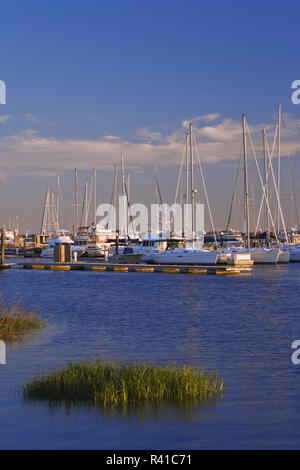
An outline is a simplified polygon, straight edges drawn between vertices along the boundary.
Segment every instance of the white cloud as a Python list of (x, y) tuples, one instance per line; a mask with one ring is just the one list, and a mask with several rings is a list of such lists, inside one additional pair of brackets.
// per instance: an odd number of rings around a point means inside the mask
[[(2, 177), (30, 175), (41, 176), (46, 176), (58, 171), (70, 170), (74, 168), (83, 169), (95, 168), (106, 170), (113, 169), (115, 162), (119, 162), (120, 154), (123, 153), (127, 168), (139, 170), (143, 165), (157, 164), (163, 166), (179, 166), (182, 154), (185, 135), (182, 129), (168, 135), (163, 135), (159, 132), (152, 132), (144, 128), (136, 131), (139, 140), (133, 141), (112, 135), (107, 135), (97, 139), (77, 139), (49, 137), (42, 136), (33, 129), (27, 129), (17, 135), (3, 137), (0, 141), (0, 173)], [(239, 159), (242, 141), (242, 131), (241, 120), (224, 119), (221, 123), (194, 128), (201, 160), (206, 163), (215, 163)], [(282, 136), (282, 156), (294, 154), (297, 148), (300, 121), (294, 120), (289, 116), (285, 116), (285, 121), (288, 125), (288, 131)], [(250, 127), (253, 140), (258, 156), (262, 151), (262, 128), (266, 127), (268, 131), (268, 137), (270, 148), (272, 143), (274, 125), (265, 123)]]
[(137, 136), (143, 140), (145, 140), (151, 142), (157, 142), (162, 140), (162, 136), (161, 132), (152, 132), (145, 128), (141, 128), (136, 131)]
[(202, 120), (204, 121), (211, 122), (217, 119), (221, 116), (219, 113), (215, 113), (213, 114), (208, 114), (201, 116), (199, 116), (198, 120)]
[(102, 140), (109, 141), (119, 141), (122, 139), (118, 136), (110, 135), (105, 135), (107, 136), (103, 136), (102, 139)]
[(182, 123), (182, 125), (184, 128), (188, 128), (190, 123), (192, 123), (194, 124), (199, 121), (210, 122), (212, 122), (219, 118), (222, 115), (219, 113), (210, 113), (212, 114), (207, 114), (194, 117), (189, 119), (185, 119)]

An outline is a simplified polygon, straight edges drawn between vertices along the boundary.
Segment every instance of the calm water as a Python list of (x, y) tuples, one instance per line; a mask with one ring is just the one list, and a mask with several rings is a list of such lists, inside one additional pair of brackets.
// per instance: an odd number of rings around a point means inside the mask
[[(58, 272), (15, 269), (0, 273), (0, 289), (6, 300), (23, 299), (28, 306), (33, 306), (49, 321), (46, 328), (27, 337), (25, 341), (7, 347), (7, 365), (0, 365), (0, 449), (7, 449), (165, 449), (256, 448), (300, 448), (300, 368), (291, 364), (291, 344), (294, 339), (300, 339), (300, 263), (285, 266), (255, 267), (251, 276), (231, 277), (128, 273)], [(124, 360), (154, 360), (190, 364), (216, 371), (223, 376), (227, 390), (222, 400), (208, 406), (199, 406), (185, 412), (166, 410), (153, 414), (122, 416), (107, 416), (89, 409), (77, 408), (71, 411), (50, 409), (46, 404), (25, 404), (19, 392), (21, 385), (33, 376), (37, 369), (49, 370), (68, 361), (99, 356), (109, 359)]]

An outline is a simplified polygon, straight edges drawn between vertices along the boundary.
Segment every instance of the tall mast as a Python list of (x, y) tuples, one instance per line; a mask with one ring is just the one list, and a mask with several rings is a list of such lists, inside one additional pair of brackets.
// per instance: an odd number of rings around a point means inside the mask
[(189, 128), (189, 134), (190, 154), (190, 160), (191, 176), (190, 174), (191, 194), (192, 214), (192, 226), (191, 224), (193, 241), (194, 243), (194, 236), (195, 224), (194, 215), (195, 217), (194, 210), (194, 169), (193, 154), (192, 133), (192, 123), (190, 123)]
[[(189, 202), (189, 168), (188, 149), (188, 137), (189, 133), (190, 132), (186, 131), (185, 148), (186, 168), (186, 194), (185, 203), (188, 204)], [(187, 209), (186, 214), (187, 219), (186, 222), (186, 227), (188, 231), (189, 223), (189, 213)], [(185, 236), (187, 235), (186, 233)]]
[(277, 229), (277, 233), (279, 233), (280, 229), (280, 179), (280, 168), (281, 148), (281, 105), (279, 105), (278, 110), (278, 165), (277, 182), (278, 196), (277, 217), (277, 222), (278, 224)]
[(266, 224), (268, 235), (270, 234), (270, 224), (268, 208), (267, 206), (269, 205), (267, 204), (268, 198), (268, 185), (267, 168), (266, 149), (266, 132), (264, 128), (262, 132), (263, 134), (263, 145), (264, 163), (265, 183), (265, 187), (266, 207)]
[(75, 199), (75, 234), (77, 233), (78, 229), (78, 171), (76, 167), (75, 170), (75, 195), (74, 193)]
[(53, 227), (54, 225), (56, 230), (58, 229), (57, 224), (56, 209), (55, 196), (53, 191), (51, 191), (51, 224)]
[(116, 212), (117, 210), (117, 164), (115, 164), (114, 173), (113, 190), (113, 205)]
[(118, 230), (118, 225), (117, 206), (117, 164), (115, 164), (114, 172), (113, 187), (113, 192), (112, 197), (113, 207), (115, 212), (116, 220), (116, 225), (115, 230)]
[(128, 203), (126, 193), (125, 178), (124, 161), (123, 154), (121, 154), (121, 166), (122, 186), (122, 192), (124, 204), (123, 209), (124, 220), (125, 226), (125, 231), (124, 235), (126, 239), (127, 238), (128, 222), (128, 214), (127, 207)]
[(87, 179), (85, 186), (85, 193), (84, 198), (85, 202), (84, 209), (84, 224), (82, 225), (87, 226), (88, 224), (88, 217), (89, 209), (88, 192), (88, 188), (89, 184)]
[(289, 179), (290, 185), (289, 183), (290, 189), (290, 213), (289, 226), (292, 227), (293, 227), (293, 200), (292, 183), (291, 165), (290, 160), (290, 155), (288, 155), (288, 165), (289, 175)]
[(247, 248), (251, 248), (250, 247), (249, 218), (249, 199), (248, 184), (247, 163), (247, 152), (246, 145), (247, 141), (246, 124), (246, 119), (245, 114), (242, 115), (243, 133), (243, 144), (244, 166), (244, 216), (246, 221), (247, 231)]
[(94, 203), (93, 212), (93, 222), (96, 226), (96, 219), (97, 201), (97, 195), (96, 178), (96, 170), (94, 167), (93, 172), (93, 205)]

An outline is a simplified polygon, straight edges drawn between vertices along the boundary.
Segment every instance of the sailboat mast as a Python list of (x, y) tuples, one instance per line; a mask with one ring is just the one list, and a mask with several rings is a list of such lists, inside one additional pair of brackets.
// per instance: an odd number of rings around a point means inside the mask
[(125, 178), (124, 161), (123, 154), (121, 154), (121, 166), (122, 186), (122, 192), (124, 204), (123, 208), (124, 222), (125, 225), (124, 230), (124, 236), (127, 240), (128, 221), (128, 214), (127, 207), (128, 201), (127, 201), (125, 182)]
[(268, 235), (269, 237), (270, 231), (270, 223), (268, 209), (268, 203), (267, 205), (268, 197), (268, 187), (267, 168), (266, 148), (266, 132), (264, 128), (262, 132), (263, 134), (263, 145), (264, 163), (265, 183), (265, 187), (266, 207), (266, 224)]
[(57, 194), (56, 211), (56, 228), (58, 231), (59, 227), (59, 214), (60, 196), (60, 175), (58, 175), (57, 178)]
[(96, 226), (96, 217), (97, 203), (96, 199), (97, 200), (96, 175), (96, 170), (94, 167), (93, 172), (93, 202), (94, 206), (93, 211), (93, 222)]
[(55, 226), (56, 231), (59, 228), (56, 225), (57, 222), (56, 211), (55, 196), (53, 191), (51, 189), (51, 226)]
[(117, 207), (117, 164), (115, 164), (114, 172), (113, 189), (113, 207), (115, 211), (116, 219), (116, 225), (115, 229), (118, 230), (119, 227), (118, 226)]
[(78, 171), (76, 167), (75, 170), (75, 195), (74, 193), (75, 201), (75, 234), (77, 234), (78, 230)]
[[(190, 132), (186, 131), (185, 151), (186, 163), (186, 196), (185, 201), (187, 205), (189, 202), (189, 169), (188, 150), (188, 137), (189, 133)], [(188, 226), (188, 220), (186, 226), (187, 228)], [(188, 216), (188, 211), (187, 213), (187, 218)]]
[(242, 115), (243, 135), (243, 144), (244, 166), (244, 216), (246, 221), (247, 231), (247, 248), (250, 248), (249, 217), (249, 198), (248, 183), (247, 162), (247, 150), (246, 146), (247, 142), (246, 123), (246, 119), (245, 114)]
[(192, 215), (192, 226), (191, 224), (192, 230), (192, 234), (193, 240), (194, 242), (194, 234), (195, 226), (194, 215), (195, 217), (194, 210), (194, 168), (193, 153), (192, 134), (192, 123), (190, 123), (189, 128), (189, 134), (190, 154), (190, 162), (191, 174), (190, 178), (191, 190), (191, 195)]
[(277, 217), (277, 222), (278, 224), (277, 229), (277, 233), (279, 233), (280, 229), (280, 173), (281, 169), (280, 168), (281, 148), (281, 105), (279, 105), (278, 110), (278, 165), (277, 182), (278, 196)]

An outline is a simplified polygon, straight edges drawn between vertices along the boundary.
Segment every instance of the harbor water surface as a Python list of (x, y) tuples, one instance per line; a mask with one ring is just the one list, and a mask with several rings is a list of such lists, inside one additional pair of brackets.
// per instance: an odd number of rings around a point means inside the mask
[[(82, 271), (61, 272), (12, 269), (0, 273), (1, 291), (6, 301), (23, 300), (28, 307), (33, 306), (47, 321), (46, 327), (29, 335), (23, 340), (7, 346), (6, 365), (0, 365), (0, 449), (197, 449), (300, 448), (300, 367), (292, 364), (292, 342), (300, 337), (300, 265), (290, 264), (279, 266), (255, 266), (251, 275), (227, 277), (178, 274), (107, 273)], [(200, 405), (185, 409), (162, 409), (128, 414), (108, 413), (80, 407), (70, 409), (49, 407), (46, 403), (27, 403), (23, 401), (21, 390), (23, 384), (34, 376), (38, 368), (45, 372), (70, 361), (100, 357), (120, 361), (150, 361), (191, 365), (217, 372), (224, 380), (225, 392), (222, 398), (208, 405)]]

